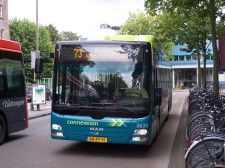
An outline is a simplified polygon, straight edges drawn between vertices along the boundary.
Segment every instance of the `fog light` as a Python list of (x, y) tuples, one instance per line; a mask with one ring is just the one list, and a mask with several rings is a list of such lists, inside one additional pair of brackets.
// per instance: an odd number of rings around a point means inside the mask
[(62, 130), (62, 129), (61, 125), (56, 124), (52, 124), (52, 129), (58, 130)]
[(61, 132), (52, 132), (52, 135), (57, 136), (63, 137), (63, 133)]
[(140, 141), (140, 137), (133, 137), (132, 140), (135, 141)]
[(147, 133), (147, 129), (135, 129), (134, 132), (134, 134), (141, 135), (146, 135)]
[(133, 137), (132, 140), (135, 141), (145, 141), (149, 138), (145, 137)]
[(57, 136), (59, 136), (63, 137), (63, 133), (61, 132), (57, 132)]

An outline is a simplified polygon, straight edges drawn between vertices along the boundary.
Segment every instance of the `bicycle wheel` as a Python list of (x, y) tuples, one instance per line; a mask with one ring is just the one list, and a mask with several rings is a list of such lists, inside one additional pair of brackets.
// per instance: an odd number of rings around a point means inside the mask
[(191, 106), (190, 106), (188, 110), (188, 113), (190, 116), (194, 114), (199, 111), (203, 111), (204, 109), (204, 105), (202, 104), (195, 104)]
[(200, 125), (196, 125), (191, 131), (188, 136), (188, 140), (190, 140), (188, 141), (196, 139), (196, 136), (197, 138), (200, 134), (201, 133), (204, 131), (208, 131), (211, 130), (211, 125), (205, 124), (198, 124)]
[(204, 160), (198, 163), (198, 164), (193, 167), (195, 168), (215, 168), (215, 165), (210, 161)]
[(199, 115), (194, 117), (190, 122), (187, 127), (187, 131), (186, 133), (187, 137), (189, 137), (191, 132), (192, 132), (192, 129), (196, 126), (200, 124), (210, 125), (209, 119), (210, 119), (209, 115), (205, 114), (201, 114)]
[(209, 112), (205, 111), (199, 111), (189, 116), (187, 124), (188, 126), (191, 122), (192, 121), (196, 118), (203, 115), (204, 114), (209, 114)]
[(224, 144), (224, 140), (217, 137), (209, 137), (211, 138), (206, 138), (201, 141), (200, 141), (191, 148), (185, 160), (185, 164), (186, 168), (209, 168), (214, 167), (214, 165), (218, 163), (219, 160), (223, 154), (224, 153), (224, 149), (223, 144)]
[(190, 103), (189, 101), (188, 111), (189, 109), (189, 108), (196, 104), (203, 104), (203, 100), (199, 99), (193, 99)]

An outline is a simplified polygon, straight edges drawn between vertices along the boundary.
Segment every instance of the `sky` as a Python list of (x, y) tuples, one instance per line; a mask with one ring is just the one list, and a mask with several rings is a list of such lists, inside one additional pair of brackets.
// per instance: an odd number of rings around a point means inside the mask
[[(111, 26), (119, 26), (126, 21), (129, 15), (129, 12), (133, 12), (144, 11), (144, 0), (38, 0), (38, 21), (39, 25), (47, 26), (51, 23), (59, 32), (66, 31), (70, 31), (79, 35), (84, 36), (89, 30), (93, 29), (97, 29), (99, 25), (105, 23)], [(36, 0), (8, 0), (8, 18), (11, 19), (15, 18), (22, 19), (26, 18), (36, 23)]]

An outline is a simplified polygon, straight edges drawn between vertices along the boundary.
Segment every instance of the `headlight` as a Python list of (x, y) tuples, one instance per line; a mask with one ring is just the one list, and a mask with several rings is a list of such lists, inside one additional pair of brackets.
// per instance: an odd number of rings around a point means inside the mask
[(147, 129), (135, 129), (134, 132), (134, 134), (141, 135), (146, 135), (147, 133)]
[(61, 125), (56, 124), (52, 124), (52, 129), (58, 130), (62, 130), (62, 129)]

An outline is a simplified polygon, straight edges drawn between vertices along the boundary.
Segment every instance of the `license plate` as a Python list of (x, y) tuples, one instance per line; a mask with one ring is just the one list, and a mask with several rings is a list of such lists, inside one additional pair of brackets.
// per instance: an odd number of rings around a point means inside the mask
[(90, 142), (94, 142), (103, 143), (107, 143), (107, 138), (103, 137), (87, 137), (87, 141)]

